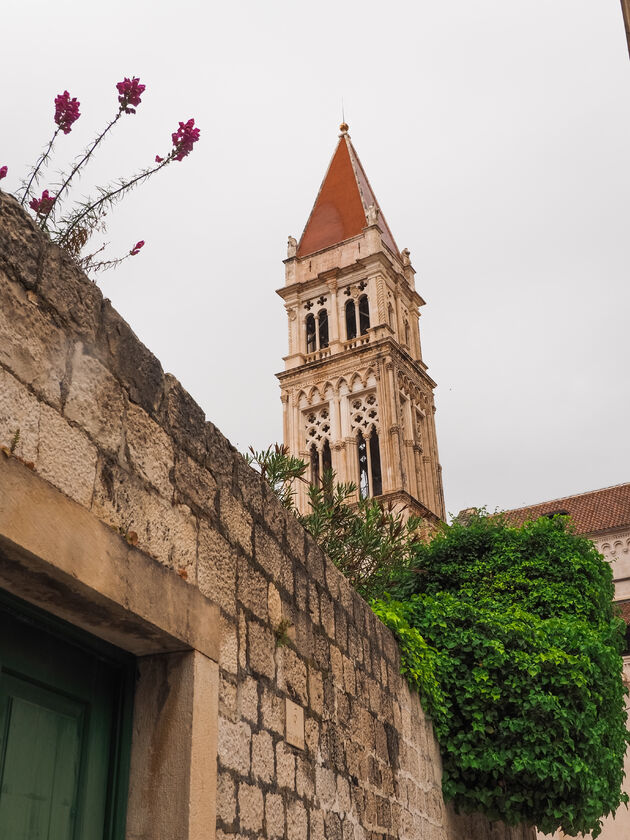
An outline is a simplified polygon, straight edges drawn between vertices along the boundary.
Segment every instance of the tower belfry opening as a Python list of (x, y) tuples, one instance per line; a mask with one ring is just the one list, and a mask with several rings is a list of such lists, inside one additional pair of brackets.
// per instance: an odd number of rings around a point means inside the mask
[[(277, 292), (285, 302), (289, 327), (289, 348), (284, 371), (278, 374), (284, 411), (283, 440), (291, 453), (307, 461), (311, 483), (320, 484), (324, 469), (332, 467), (339, 482), (355, 482), (358, 497), (374, 496), (415, 513), (434, 523), (446, 517), (434, 419), (434, 383), (422, 359), (419, 329), (419, 308), (425, 303), (415, 288), (414, 272), (408, 249), (398, 249), (343, 122), (340, 138), (299, 242), (289, 236), (285, 286)], [(305, 486), (298, 487), (297, 506), (304, 512), (308, 504)]]

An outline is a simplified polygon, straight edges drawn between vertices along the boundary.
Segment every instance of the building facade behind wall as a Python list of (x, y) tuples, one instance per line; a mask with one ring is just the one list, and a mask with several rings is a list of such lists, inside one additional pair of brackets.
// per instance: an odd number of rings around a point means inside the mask
[[(619, 485), (553, 500), (522, 508), (507, 511), (506, 515), (514, 524), (519, 525), (543, 516), (570, 515), (577, 533), (591, 539), (597, 549), (611, 565), (615, 589), (615, 600), (619, 607), (620, 614), (629, 626), (627, 638), (630, 642), (630, 483)], [(630, 836), (630, 811), (623, 806), (618, 809), (616, 816), (606, 818), (600, 838), (604, 840), (628, 840)], [(624, 658), (624, 680), (630, 685), (630, 652), (627, 641), (626, 654)], [(624, 788), (628, 792), (630, 780), (630, 754), (626, 753), (625, 767), (626, 778)], [(560, 840), (566, 836), (557, 832), (553, 840)]]
[[(422, 359), (418, 319), (423, 300), (415, 289), (414, 272), (407, 249), (399, 250), (351, 142), (347, 125), (343, 123), (337, 146), (300, 241), (289, 237), (285, 287), (278, 292), (285, 302), (289, 328), (289, 349), (284, 372), (278, 374), (284, 411), (284, 441), (290, 452), (308, 462), (311, 483), (319, 484), (326, 469), (333, 468), (339, 481), (356, 483), (360, 497), (377, 496), (435, 523), (445, 518), (445, 508), (434, 418), (435, 408), (433, 393), (435, 386)], [(298, 505), (303, 511), (308, 503), (305, 486), (298, 488)]]

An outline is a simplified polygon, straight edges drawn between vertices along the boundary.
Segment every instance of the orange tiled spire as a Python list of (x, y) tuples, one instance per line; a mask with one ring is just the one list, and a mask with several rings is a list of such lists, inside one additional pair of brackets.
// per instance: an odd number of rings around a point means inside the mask
[(378, 224), (382, 231), (384, 243), (396, 254), (400, 253), (380, 208), (348, 134), (348, 127), (345, 122), (340, 125), (341, 133), (338, 144), (321, 186), (297, 249), (297, 256), (301, 257), (332, 246), (361, 233), (368, 223), (367, 212), (371, 205), (379, 209)]

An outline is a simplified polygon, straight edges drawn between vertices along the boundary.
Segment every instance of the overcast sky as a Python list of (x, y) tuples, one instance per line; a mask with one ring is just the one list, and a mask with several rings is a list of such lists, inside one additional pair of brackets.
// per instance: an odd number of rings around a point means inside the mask
[(194, 152), (130, 196), (111, 214), (107, 238), (115, 255), (144, 238), (144, 252), (98, 280), (100, 287), (169, 371), (175, 374), (237, 448), (262, 447), (282, 436), (277, 372), (287, 351), (286, 315), (275, 290), (283, 285), (287, 234), (300, 235), (336, 143), (343, 96), (351, 137), (399, 246), (410, 248), (419, 291), (426, 301), (421, 320), (424, 359), (438, 384), (436, 421), (448, 511), (474, 505), (509, 508), (630, 480), (630, 328), (630, 67), (619, 0), (442, 0), (335, 2), (108, 2), (15, 0), (2, 5), (0, 60), (2, 84), (0, 163), (10, 167), (2, 187), (12, 192), (52, 132), (53, 98), (65, 88), (80, 99), (82, 116), (72, 133), (58, 142), (56, 165), (63, 168), (116, 109), (115, 82), (135, 74), (148, 86), (137, 114), (121, 120), (80, 185), (86, 193), (99, 181), (130, 173), (167, 151), (178, 121), (194, 117), (203, 132)]

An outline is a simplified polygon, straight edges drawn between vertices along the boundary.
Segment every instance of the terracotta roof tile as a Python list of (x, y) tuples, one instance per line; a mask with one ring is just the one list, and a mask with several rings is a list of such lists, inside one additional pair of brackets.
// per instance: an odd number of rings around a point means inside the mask
[(535, 505), (506, 511), (505, 515), (515, 524), (519, 525), (554, 512), (566, 511), (571, 516), (578, 533), (590, 534), (630, 525), (630, 483), (619, 485), (563, 498), (552, 500)]
[[(341, 137), (323, 181), (298, 246), (297, 255), (301, 257), (334, 245), (360, 234), (367, 224), (366, 210), (372, 205), (380, 208), (361, 164), (348, 135), (344, 133)], [(398, 253), (398, 248), (381, 211), (378, 222), (383, 232), (383, 240), (394, 253)]]

